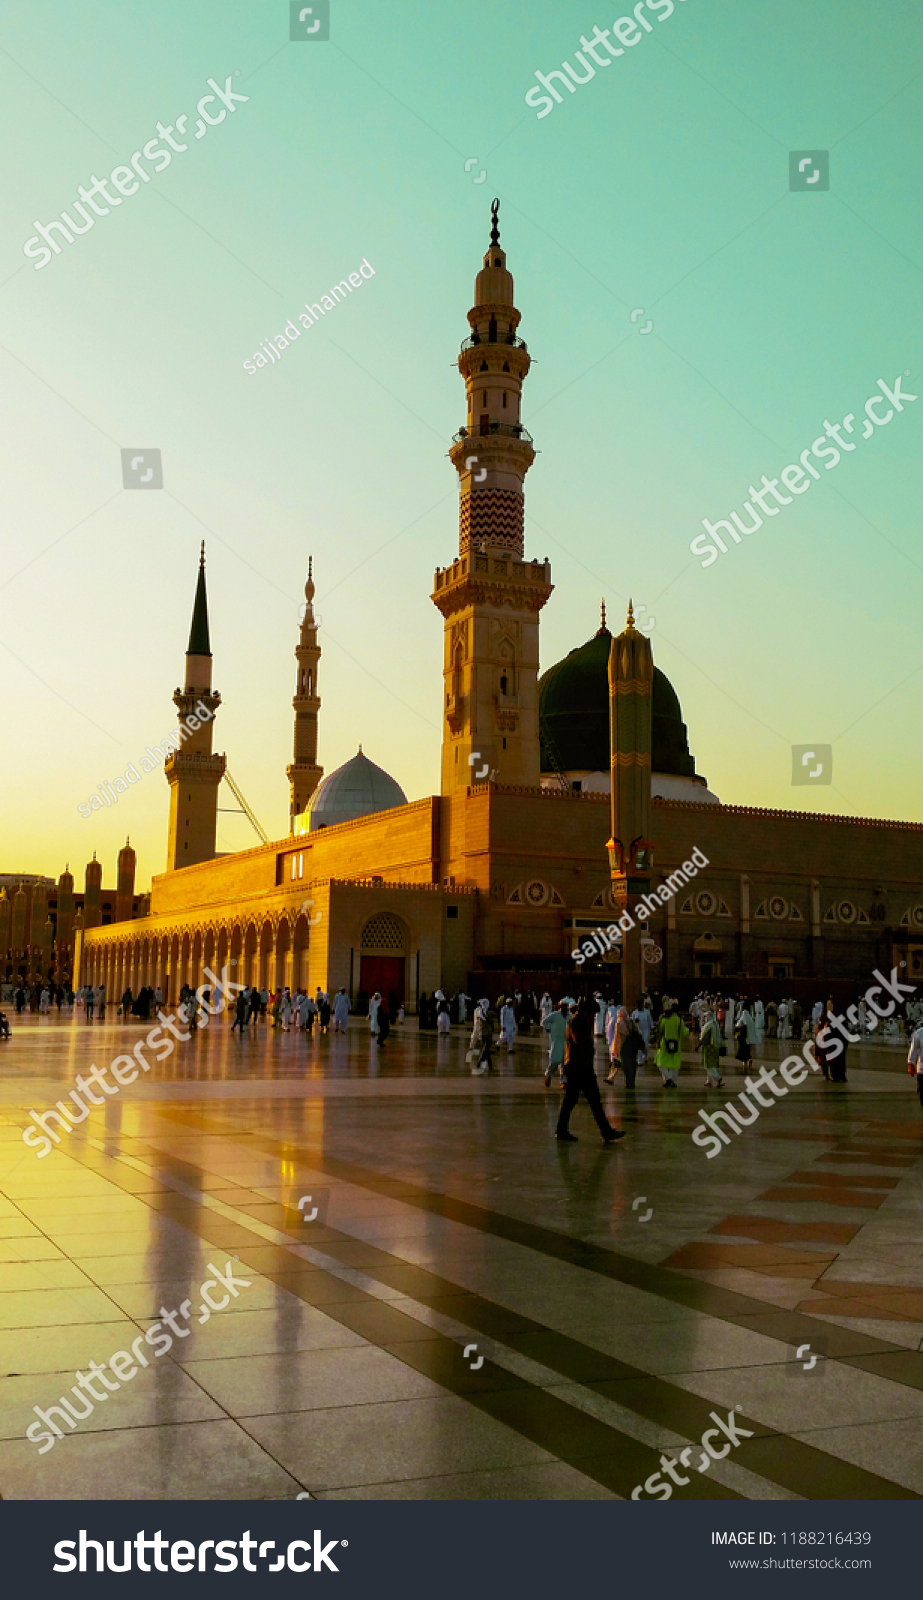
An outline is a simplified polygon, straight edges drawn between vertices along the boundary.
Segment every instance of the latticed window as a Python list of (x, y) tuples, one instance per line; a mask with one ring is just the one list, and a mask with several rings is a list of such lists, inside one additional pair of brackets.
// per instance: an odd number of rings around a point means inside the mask
[(403, 927), (397, 917), (387, 913), (380, 913), (369, 920), (362, 932), (361, 945), (362, 949), (388, 950), (403, 953), (405, 940)]

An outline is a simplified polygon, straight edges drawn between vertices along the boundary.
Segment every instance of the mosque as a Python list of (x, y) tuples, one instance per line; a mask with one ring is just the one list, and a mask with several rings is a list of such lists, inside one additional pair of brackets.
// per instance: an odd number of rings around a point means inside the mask
[[(539, 676), (539, 620), (553, 592), (550, 563), (524, 554), (524, 480), (536, 454), (519, 409), (530, 362), (493, 204), (491, 232), (457, 362), (466, 390), (467, 414), (449, 449), (460, 489), (458, 554), (435, 574), (431, 598), (444, 621), (441, 793), (414, 800), (362, 751), (326, 778), (319, 763), (320, 657), (310, 565), (296, 661), (293, 761), (287, 767), (291, 827), (287, 838), (228, 855), (216, 855), (217, 803), (227, 758), (211, 748), (220, 695), (213, 690), (204, 554), (199, 568), (184, 676), (173, 702), (185, 720), (204, 702), (210, 713), (165, 761), (170, 794), (167, 866), (142, 902), (120, 875), (122, 917), (74, 928), (75, 979), (106, 984), (109, 995), (149, 982), (175, 1001), (180, 988), (229, 963), (239, 982), (334, 989), (394, 991), (413, 1011), (419, 995), (439, 987), (494, 997), (514, 985), (561, 993), (599, 987), (618, 994), (621, 978), (617, 948), (577, 968), (571, 954), (588, 931), (612, 922), (619, 902), (608, 855), (611, 774), (626, 763), (644, 786), (652, 889), (675, 874), (696, 850), (708, 866), (645, 918), (643, 951), (648, 985), (684, 999), (703, 986), (771, 997), (851, 996), (875, 970), (903, 965), (923, 981), (923, 824), (724, 805), (697, 772), (676, 692), (659, 668), (650, 667), (647, 743), (627, 751), (614, 745), (609, 656), (634, 650), (640, 636), (631, 616), (614, 643), (605, 618), (589, 639)], [(628, 711), (638, 684), (621, 683)]]

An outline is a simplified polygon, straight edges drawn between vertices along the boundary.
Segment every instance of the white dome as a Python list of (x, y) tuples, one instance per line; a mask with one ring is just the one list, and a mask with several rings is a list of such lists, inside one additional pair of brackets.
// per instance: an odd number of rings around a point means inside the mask
[(709, 790), (702, 780), (664, 774), (654, 772), (651, 779), (651, 798), (660, 798), (702, 804), (721, 805), (719, 797)]
[(358, 754), (321, 781), (308, 806), (310, 831), (407, 804), (407, 798), (400, 786), (389, 774), (365, 757), (360, 747)]

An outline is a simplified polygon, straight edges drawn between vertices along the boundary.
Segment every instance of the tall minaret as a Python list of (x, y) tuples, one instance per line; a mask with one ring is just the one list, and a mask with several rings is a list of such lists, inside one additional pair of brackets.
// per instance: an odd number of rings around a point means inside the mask
[(66, 863), (65, 871), (60, 876), (58, 884), (56, 938), (59, 978), (70, 969), (72, 950), (72, 938), (74, 918), (74, 880)]
[(309, 571), (305, 589), (305, 608), (301, 626), (300, 641), (295, 651), (297, 664), (296, 687), (293, 703), (295, 713), (293, 762), (285, 769), (290, 785), (290, 828), (294, 829), (294, 818), (305, 810), (323, 774), (323, 767), (317, 764), (319, 696), (318, 689), (318, 669), (321, 651), (317, 641), (317, 627), (313, 610), (315, 587), (313, 580), (313, 558), (309, 556)]
[(119, 852), (117, 860), (117, 884), (115, 921), (131, 920), (133, 914), (135, 873), (136, 867), (136, 852), (131, 848), (129, 838), (126, 838), (126, 843)]
[(86, 864), (85, 873), (84, 905), (83, 909), (84, 923), (85, 928), (101, 926), (101, 901), (102, 865), (98, 861), (94, 850), (92, 862)]
[(47, 888), (39, 883), (33, 885), (31, 899), (30, 930), (30, 943), (35, 950), (42, 946), (42, 935), (47, 913)]
[[(216, 855), (217, 793), (227, 765), (225, 756), (212, 754), (214, 716), (222, 698), (211, 689), (212, 671), (205, 576), (205, 548), (203, 540), (185, 668), (184, 686), (175, 690), (173, 699), (181, 720), (182, 746), (167, 758), (164, 772), (170, 787), (170, 809), (168, 831), (167, 871), (211, 859)], [(202, 706), (209, 714), (204, 722), (195, 712)]]
[(635, 907), (651, 886), (652, 844), (650, 837), (650, 807), (653, 695), (653, 660), (650, 639), (636, 629), (630, 600), (625, 628), (610, 644), (609, 664), (611, 794), (610, 798), (611, 834), (608, 846), (613, 897), (621, 912), (629, 912), (629, 919), (623, 926), (621, 973), (622, 1003), (632, 1009), (641, 994), (643, 964)]
[(466, 384), (467, 420), (448, 451), (460, 481), (459, 557), (449, 568), (437, 570), (432, 599), (445, 618), (442, 793), (448, 795), (490, 775), (502, 784), (538, 786), (541, 778), (536, 684), (538, 672), (538, 614), (552, 592), (550, 564), (524, 561), (523, 482), (536, 453), (520, 419), (521, 388), (531, 363), (526, 346), (516, 332), (521, 317), (513, 302), (513, 280), (499, 244), (498, 201), (492, 203), (491, 243), (475, 282), (475, 303), (468, 315), (471, 333), (462, 346), (457, 364)]

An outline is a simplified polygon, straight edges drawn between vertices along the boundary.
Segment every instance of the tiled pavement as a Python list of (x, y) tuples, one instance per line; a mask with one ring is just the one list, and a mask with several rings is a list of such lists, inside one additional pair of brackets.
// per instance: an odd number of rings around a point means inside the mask
[[(358, 1021), (345, 1037), (306, 1038), (263, 1030), (242, 1042), (217, 1023), (177, 1049), (169, 1062), (111, 1097), (42, 1160), (21, 1141), (29, 1110), (51, 1107), (83, 1073), (132, 1047), (139, 1029), (27, 1017), (0, 1054), (0, 1494), (12, 1498), (271, 1498), (621, 1498), (733, 1408), (751, 1438), (674, 1493), (685, 1498), (916, 1498), (923, 1494), (923, 1257), (920, 1250), (923, 1120), (899, 1050), (882, 1046), (852, 1052), (846, 1089), (811, 1080), (770, 1108), (712, 1162), (689, 1140), (699, 1107), (718, 1104), (690, 1057), (674, 1095), (643, 1071), (635, 1094), (604, 1090), (608, 1112), (628, 1137), (605, 1150), (584, 1107), (574, 1114), (578, 1145), (555, 1145), (556, 1092), (543, 1089), (537, 1040), (524, 1038), (489, 1081), (469, 1076), (461, 1030), (445, 1041), (406, 1025), (380, 1053)], [(62, 1436), (41, 1454), (24, 1430), (71, 1392), (78, 1373), (138, 1344), (145, 1330), (185, 1304), (192, 1306), (171, 1347), (113, 1390), (98, 1390), (92, 1412), (71, 1431), (53, 1411)], [(225, 1309), (200, 1318), (202, 1281), (227, 1262), (247, 1283)]]

